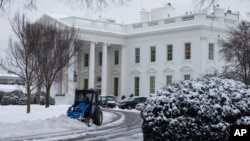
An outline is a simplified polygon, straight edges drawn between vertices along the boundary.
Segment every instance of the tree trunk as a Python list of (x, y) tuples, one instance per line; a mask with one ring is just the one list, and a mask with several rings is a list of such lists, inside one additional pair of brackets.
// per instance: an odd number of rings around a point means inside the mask
[(45, 108), (48, 108), (50, 104), (49, 100), (50, 102), (50, 86), (46, 86), (46, 95)]
[(30, 107), (31, 99), (31, 94), (29, 93), (31, 93), (30, 89), (30, 85), (28, 83), (26, 89), (27, 87), (27, 113), (30, 113), (31, 109)]
[(40, 100), (41, 92), (41, 87), (38, 83), (37, 90), (37, 95), (36, 104), (40, 104)]

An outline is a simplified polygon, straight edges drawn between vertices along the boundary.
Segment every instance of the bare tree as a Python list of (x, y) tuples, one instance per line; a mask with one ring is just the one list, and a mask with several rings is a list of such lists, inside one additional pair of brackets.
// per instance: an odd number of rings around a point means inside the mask
[(69, 65), (70, 61), (73, 57), (74, 55), (74, 51), (75, 47), (74, 44), (78, 38), (78, 30), (72, 27), (72, 28), (47, 21), (43, 22), (42, 21), (43, 28), (41, 31), (42, 36), (41, 40), (41, 44), (36, 55), (41, 73), (44, 80), (44, 84), (46, 91), (46, 107), (49, 107), (49, 103), (50, 91), (52, 85), (55, 79), (60, 73), (63, 69)]
[[(76, 7), (82, 9), (94, 9), (101, 10), (109, 5), (114, 5), (118, 6), (125, 5), (131, 0), (65, 0), (61, 2), (68, 3), (69, 3), (70, 6)], [(0, 14), (6, 12), (6, 10), (11, 9), (11, 6), (17, 1), (15, 0), (0, 0)], [(23, 7), (29, 9), (37, 9), (36, 0), (26, 0), (26, 3), (24, 3)]]
[(50, 88), (55, 79), (60, 73), (63, 69), (69, 65), (70, 61), (73, 57), (75, 48), (74, 44), (78, 37), (78, 32), (75, 28), (62, 25), (49, 21), (40, 21), (35, 23), (31, 23), (26, 19), (24, 15), (22, 17), (18, 13), (11, 22), (10, 21), (13, 30), (18, 40), (14, 41), (10, 37), (9, 47), (8, 58), (4, 59), (1, 59), (1, 67), (16, 74), (25, 81), (27, 92), (27, 113), (30, 113), (31, 93), (31, 85), (34, 89), (37, 85), (39, 91), (44, 84), (46, 91), (46, 107), (49, 107)]
[(68, 4), (69, 2), (71, 6), (75, 7), (87, 9), (94, 9), (101, 10), (105, 8), (110, 5), (114, 5), (119, 6), (125, 5), (131, 0), (67, 0)]
[(240, 80), (249, 86), (250, 82), (250, 23), (246, 21), (242, 21), (237, 27), (230, 27), (228, 33), (228, 38), (225, 40), (221, 40), (220, 43), (222, 46), (220, 52), (227, 63), (228, 64), (224, 66), (224, 71), (223, 75), (229, 78)]
[(22, 79), (23, 79), (26, 85), (27, 95), (27, 113), (30, 113), (31, 93), (31, 88), (33, 81), (34, 83), (36, 78), (35, 76), (35, 72), (37, 64), (35, 57), (34, 50), (34, 49), (39, 41), (40, 37), (40, 33), (38, 32), (39, 28), (40, 27), (36, 24), (32, 24), (26, 19), (24, 15), (20, 16), (19, 14), (16, 14), (12, 21), (10, 21), (10, 23), (12, 27), (13, 32), (15, 33), (16, 39), (17, 40), (13, 40), (11, 37), (9, 41), (8, 53), (8, 57), (4, 59), (1, 59), (1, 61), (0, 66), (4, 69), (13, 73), (17, 75)]
[(199, 9), (208, 9), (217, 4), (218, 4), (218, 1), (220, 0), (193, 0), (195, 7)]
[[(12, 5), (13, 5), (16, 0), (0, 0), (0, 14), (3, 13), (4, 13), (8, 10), (10, 10)], [(36, 0), (26, 0), (26, 3), (23, 4), (23, 7), (31, 10), (34, 9), (36, 9)]]
[[(193, 0), (195, 8), (199, 9), (200, 10), (209, 10), (209, 9), (214, 7), (215, 6), (219, 5), (219, 2), (223, 0)], [(249, 2), (249, 0), (235, 0), (239, 2), (245, 3)]]

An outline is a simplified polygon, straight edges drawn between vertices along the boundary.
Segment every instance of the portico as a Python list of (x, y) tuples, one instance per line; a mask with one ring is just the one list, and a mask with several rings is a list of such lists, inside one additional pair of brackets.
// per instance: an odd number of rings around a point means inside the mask
[(89, 41), (83, 40), (78, 53), (77, 51), (77, 57), (76, 72), (78, 76), (76, 87), (78, 89), (100, 89), (102, 95), (112, 95), (116, 96), (120, 95), (121, 89), (126, 83), (121, 81), (122, 79), (122, 73), (125, 73), (124, 65), (126, 60), (125, 47), (127, 46), (103, 42), (93, 41)]

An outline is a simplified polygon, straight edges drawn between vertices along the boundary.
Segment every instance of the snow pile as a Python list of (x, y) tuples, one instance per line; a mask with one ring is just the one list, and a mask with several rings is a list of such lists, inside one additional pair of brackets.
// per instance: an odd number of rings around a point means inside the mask
[[(0, 140), (3, 141), (7, 140), (11, 140), (11, 138), (20, 138), (29, 136), (44, 135), (46, 141), (57, 140), (63, 140), (73, 138), (83, 134), (76, 135), (73, 131), (81, 130), (86, 131), (96, 129), (100, 127), (103, 128), (106, 126), (115, 125), (123, 123), (125, 121), (123, 114), (120, 120), (115, 120), (117, 116), (114, 113), (103, 111), (103, 125), (99, 126), (93, 125), (93, 127), (88, 127), (87, 124), (75, 119), (72, 119), (66, 116), (66, 111), (70, 105), (58, 105), (50, 106), (48, 109), (43, 106), (39, 105), (31, 105), (31, 113), (26, 114), (26, 106), (12, 105), (7, 106), (0, 106), (1, 115), (0, 118)], [(72, 135), (68, 135), (62, 136), (63, 134), (58, 137), (49, 137), (56, 133), (63, 132), (67, 133), (72, 131)]]
[(145, 138), (151, 137), (155, 140), (204, 140), (208, 141), (221, 140), (229, 140), (229, 133), (230, 125), (235, 124), (250, 124), (250, 92), (243, 83), (231, 80), (212, 77), (201, 78), (174, 83), (160, 90), (157, 95), (149, 98), (148, 99), (145, 104), (145, 108), (142, 112), (143, 122), (142, 128), (144, 133)]
[[(84, 124), (77, 120), (69, 118), (65, 115), (60, 115), (59, 117), (55, 117), (44, 120), (37, 120), (32, 122), (28, 121), (24, 121), (15, 123), (1, 123), (0, 121), (0, 138), (3, 138), (12, 136), (19, 136), (37, 134), (44, 134), (46, 133), (55, 131), (58, 132), (70, 130), (82, 129), (87, 128), (87, 125)], [(20, 130), (20, 129), (22, 129), (24, 130)], [(17, 130), (19, 131), (17, 132), (16, 132)]]

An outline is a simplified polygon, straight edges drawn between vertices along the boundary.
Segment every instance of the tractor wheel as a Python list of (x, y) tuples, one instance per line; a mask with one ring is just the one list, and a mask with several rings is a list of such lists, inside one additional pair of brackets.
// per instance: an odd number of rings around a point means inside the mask
[(94, 119), (94, 123), (97, 125), (101, 125), (103, 121), (103, 114), (101, 110), (99, 109), (98, 109), (95, 114)]

